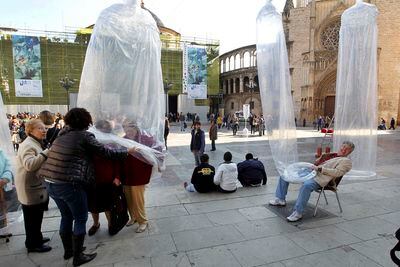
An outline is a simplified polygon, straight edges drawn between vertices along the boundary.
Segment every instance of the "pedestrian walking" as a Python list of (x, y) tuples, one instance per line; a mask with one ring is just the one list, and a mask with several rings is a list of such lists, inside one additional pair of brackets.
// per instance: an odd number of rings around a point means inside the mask
[(201, 130), (201, 123), (196, 121), (197, 122), (194, 122), (193, 128), (191, 132), (191, 138), (190, 149), (194, 156), (195, 160), (195, 164), (197, 167), (200, 163), (200, 156), (204, 153), (205, 143), (205, 138), (204, 131)]
[(215, 123), (215, 121), (212, 121), (211, 124), (209, 131), (209, 137), (211, 141), (211, 147), (212, 145), (211, 151), (215, 151), (216, 149), (215, 144), (215, 140), (217, 140), (218, 131), (217, 126)]
[(390, 129), (395, 130), (395, 120), (392, 116), (390, 123), (390, 126), (389, 131)]

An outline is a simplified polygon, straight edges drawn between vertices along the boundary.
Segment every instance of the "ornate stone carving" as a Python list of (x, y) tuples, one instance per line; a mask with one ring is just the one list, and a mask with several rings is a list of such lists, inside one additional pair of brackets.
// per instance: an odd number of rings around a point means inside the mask
[(323, 30), (320, 37), (322, 47), (323, 47), (328, 50), (337, 50), (339, 45), (339, 33), (341, 24), (340, 20), (336, 20), (323, 29)]
[(329, 64), (337, 59), (337, 51), (327, 50), (323, 51), (319, 51), (315, 52), (315, 69), (318, 70), (325, 70), (329, 65)]

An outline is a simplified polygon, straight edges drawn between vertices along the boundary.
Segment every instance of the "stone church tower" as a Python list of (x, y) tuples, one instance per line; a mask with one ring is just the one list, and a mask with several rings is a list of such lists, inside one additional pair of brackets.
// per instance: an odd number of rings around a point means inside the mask
[[(292, 87), (295, 109), (295, 115), (298, 121), (305, 119), (309, 125), (319, 115), (332, 117), (334, 113), (339, 32), (341, 14), (349, 7), (354, 4), (356, 0), (288, 0), (283, 16), (287, 42)], [(378, 116), (383, 118), (388, 122), (393, 116), (396, 120), (400, 119), (400, 18), (398, 14), (400, 10), (400, 0), (363, 0), (376, 5), (379, 11), (378, 22), (378, 108)]]

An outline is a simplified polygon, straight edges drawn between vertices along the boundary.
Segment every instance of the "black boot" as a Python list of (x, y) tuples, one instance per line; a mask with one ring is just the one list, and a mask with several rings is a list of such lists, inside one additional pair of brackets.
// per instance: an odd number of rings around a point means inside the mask
[(88, 262), (92, 260), (96, 257), (97, 253), (89, 254), (84, 254), (82, 251), (83, 246), (85, 237), (85, 234), (81, 235), (73, 235), (73, 266), (79, 266)]
[(64, 249), (64, 258), (65, 260), (70, 259), (73, 255), (72, 238), (72, 233), (68, 234), (64, 234), (60, 233), (60, 235)]
[[(73, 253), (72, 238), (72, 233), (68, 234), (64, 234), (60, 233), (60, 236), (63, 244), (64, 250), (64, 256), (63, 256), (65, 260), (67, 260), (73, 257)], [(86, 248), (87, 247), (82, 247), (82, 253)]]

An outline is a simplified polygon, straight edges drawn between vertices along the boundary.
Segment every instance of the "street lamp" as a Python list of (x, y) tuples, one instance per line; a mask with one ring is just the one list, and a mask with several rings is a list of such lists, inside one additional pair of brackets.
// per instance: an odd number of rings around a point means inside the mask
[(254, 89), (258, 87), (257, 83), (252, 79), (250, 79), (249, 83), (246, 84), (246, 87), (248, 87), (250, 91), (251, 96), (250, 101), (250, 112), (252, 112), (253, 107), (254, 109), (254, 104), (252, 100), (252, 97)]
[(169, 112), (168, 94), (168, 91), (172, 88), (173, 84), (174, 83), (169, 82), (169, 81), (167, 77), (164, 82), (164, 90), (166, 97), (166, 102), (165, 100), (166, 108), (166, 116), (168, 116)]
[(71, 79), (67, 76), (69, 75), (67, 73), (65, 77), (60, 79), (60, 85), (66, 90), (67, 96), (67, 111), (69, 111), (70, 102), (69, 95), (69, 89), (74, 85), (77, 80), (75, 79)]

